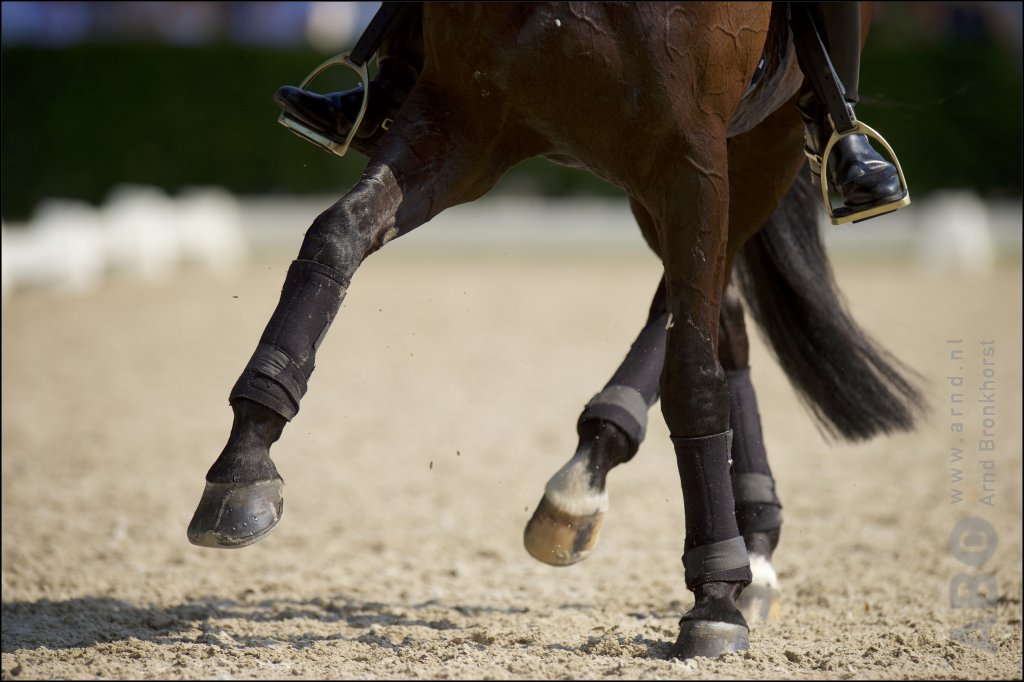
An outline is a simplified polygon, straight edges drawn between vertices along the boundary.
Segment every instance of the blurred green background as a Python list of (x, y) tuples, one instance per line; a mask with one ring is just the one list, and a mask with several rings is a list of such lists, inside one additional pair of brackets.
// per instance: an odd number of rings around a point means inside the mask
[[(125, 182), (156, 185), (172, 193), (186, 186), (219, 185), (240, 194), (342, 193), (357, 180), (366, 160), (354, 151), (341, 160), (299, 140), (275, 122), (279, 111), (270, 96), (280, 84), (296, 84), (328, 54), (299, 39), (271, 44), (231, 39), (229, 34), (206, 31), (204, 40), (170, 40), (153, 33), (125, 31), (94, 36), (87, 31), (62, 44), (28, 38), (8, 26), (13, 11), (48, 3), (4, 3), (4, 38), (2, 52), (2, 213), (4, 222), (26, 220), (39, 200), (55, 195), (100, 204), (113, 186)], [(877, 7), (862, 65), (860, 118), (883, 133), (898, 154), (916, 198), (941, 188), (968, 187), (989, 198), (1021, 197), (1021, 71), (1019, 3), (926, 3), (887, 3)], [(511, 193), (618, 195), (620, 191), (585, 173), (535, 159), (514, 168), (496, 190)], [(111, 6), (109, 12), (134, 3), (52, 3), (58, 5)], [(364, 23), (377, 3), (357, 3)], [(317, 83), (318, 90), (332, 87), (329, 80)], [(244, 6), (258, 3), (206, 3)], [(197, 3), (151, 3), (186, 6)]]

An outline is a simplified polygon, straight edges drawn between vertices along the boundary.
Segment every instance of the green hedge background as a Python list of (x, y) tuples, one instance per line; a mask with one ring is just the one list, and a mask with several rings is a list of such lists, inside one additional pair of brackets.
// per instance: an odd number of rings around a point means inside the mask
[[(94, 44), (65, 49), (9, 48), (2, 50), (2, 213), (5, 221), (26, 219), (40, 199), (50, 196), (78, 198), (99, 204), (114, 185), (126, 182), (152, 184), (173, 192), (190, 185), (220, 185), (239, 193), (342, 193), (356, 181), (366, 159), (354, 152), (340, 160), (300, 140), (275, 122), (278, 111), (270, 96), (280, 84), (299, 82), (324, 56), (308, 50), (251, 49), (228, 44), (196, 48), (144, 44), (128, 45)], [(863, 58), (860, 118), (884, 134), (898, 154), (916, 198), (944, 187), (971, 187), (989, 198), (1021, 196), (1021, 71), (1013, 56), (988, 38), (935, 41), (908, 39), (914, 29), (896, 22), (875, 29)], [(589, 175), (535, 159), (516, 167), (502, 182), (497, 191), (545, 194), (618, 194), (618, 190)], [(317, 88), (352, 85), (318, 80)]]

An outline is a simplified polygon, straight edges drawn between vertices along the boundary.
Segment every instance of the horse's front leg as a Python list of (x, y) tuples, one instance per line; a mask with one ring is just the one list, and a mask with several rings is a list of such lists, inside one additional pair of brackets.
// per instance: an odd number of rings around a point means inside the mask
[(645, 202), (658, 224), (667, 284), (669, 320), (665, 365), (661, 379), (661, 406), (673, 442), (683, 493), (686, 531), (683, 560), (686, 586), (695, 594), (694, 608), (682, 617), (680, 634), (672, 653), (674, 657), (712, 656), (748, 647), (748, 627), (734, 600), (752, 578), (746, 548), (737, 526), (730, 472), (731, 441), (729, 387), (717, 353), (720, 304), (724, 288), (729, 198), (728, 167), (724, 129), (714, 119), (702, 120), (704, 134), (688, 136), (678, 145), (684, 160), (672, 185), (654, 190)]
[(387, 241), (422, 224), (447, 207), (477, 198), (491, 187), (512, 162), (518, 161), (458, 122), (458, 111), (435, 111), (433, 103), (447, 100), (432, 90), (429, 82), (422, 81), (409, 97), (402, 114), (371, 159), (359, 183), (341, 200), (317, 217), (305, 237), (298, 256), (289, 269), (278, 304), (253, 355), (229, 395), (235, 418), (228, 442), (207, 474), (205, 491), (188, 528), (190, 542), (203, 546), (225, 548), (248, 546), (266, 536), (279, 522), (283, 508), (283, 482), (270, 457), (270, 447), (280, 436), (286, 422), (296, 416), (314, 366), (316, 352), (341, 305), (350, 280), (363, 260)]

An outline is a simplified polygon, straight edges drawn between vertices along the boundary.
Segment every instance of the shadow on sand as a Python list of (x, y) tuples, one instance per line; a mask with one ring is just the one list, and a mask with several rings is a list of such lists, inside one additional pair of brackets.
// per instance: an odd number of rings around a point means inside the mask
[[(339, 623), (355, 629), (368, 629), (372, 626), (419, 626), (439, 630), (460, 630), (479, 625), (473, 624), (461, 626), (438, 614), (449, 611), (466, 616), (478, 616), (489, 612), (526, 613), (526, 608), (499, 609), (467, 605), (449, 606), (432, 601), (411, 605), (396, 605), (355, 600), (341, 595), (332, 598), (301, 601), (282, 599), (249, 599), (233, 600), (204, 596), (172, 607), (141, 607), (108, 597), (86, 597), (57, 601), (43, 599), (32, 602), (3, 601), (2, 606), (2, 653), (12, 653), (19, 650), (41, 648), (53, 650), (92, 646), (98, 643), (124, 641), (132, 638), (158, 643), (199, 642), (222, 646), (217, 621), (243, 619), (254, 623), (306, 619), (329, 623)], [(281, 642), (300, 648), (310, 645), (319, 638), (305, 633), (296, 637), (272, 638), (230, 635), (231, 646), (266, 646)], [(322, 640), (348, 638), (339, 634), (318, 637)]]

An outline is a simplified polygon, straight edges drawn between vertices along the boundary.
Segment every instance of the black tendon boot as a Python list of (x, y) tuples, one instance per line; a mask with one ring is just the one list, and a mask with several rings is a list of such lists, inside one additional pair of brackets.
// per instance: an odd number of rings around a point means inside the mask
[[(884, 158), (873, 148), (866, 135), (857, 133), (841, 137), (834, 145), (829, 155), (827, 173), (830, 188), (841, 196), (843, 207), (836, 212), (833, 222), (859, 221), (894, 210), (910, 202), (896, 167)], [(800, 3), (790, 11), (801, 12), (806, 10), (828, 52), (828, 56), (842, 87), (843, 97), (851, 112), (859, 99), (859, 75), (861, 40), (859, 2), (824, 2), (820, 3)], [(802, 70), (808, 75), (797, 103), (805, 126), (806, 151), (815, 182), (820, 185), (822, 157), (834, 130), (833, 122), (828, 118), (829, 109), (822, 100), (829, 95), (812, 84), (811, 70), (821, 68), (808, 59), (806, 50), (798, 50)], [(802, 34), (810, 33), (810, 26), (802, 16), (793, 20), (794, 32)], [(818, 39), (812, 35), (798, 35), (797, 40), (804, 44), (812, 43)]]
[(751, 554), (760, 553), (770, 558), (776, 546), (782, 522), (781, 504), (775, 490), (775, 482), (768, 463), (763, 441), (761, 423), (749, 368), (727, 371), (730, 393), (731, 422), (733, 431), (731, 479), (736, 505), (736, 516), (739, 529)]
[(686, 539), (683, 559), (686, 585), (695, 594), (695, 605), (680, 621), (680, 633), (671, 655), (683, 659), (699, 656), (715, 657), (722, 653), (748, 648), (748, 626), (735, 602), (741, 591), (752, 579), (745, 543), (738, 530), (734, 509), (735, 505), (729, 471), (732, 430), (720, 434), (696, 438), (672, 438), (675, 449), (684, 496)]
[(283, 482), (269, 456), (269, 447), (279, 437), (286, 421), (290, 421), (297, 413), (315, 364), (315, 354), (338, 310), (347, 290), (348, 275), (320, 263), (301, 259), (293, 262), (289, 269), (278, 304), (251, 358), (228, 397), (236, 418), (228, 444), (208, 473), (206, 488), (188, 529), (188, 537), (193, 544), (220, 548), (243, 547), (262, 539), (277, 525), (283, 512)]
[[(351, 143), (352, 148), (367, 156), (371, 154), (414, 85), (423, 66), (422, 13), (417, 9), (406, 14), (390, 36), (382, 43), (379, 51), (377, 75), (370, 81), (366, 113)], [(293, 86), (283, 86), (275, 92), (274, 99), (285, 114), (338, 145), (343, 144), (355, 123), (363, 101), (364, 89), (362, 84), (349, 90), (322, 95)]]
[(781, 504), (775, 490), (775, 482), (769, 466), (763, 441), (761, 424), (749, 368), (727, 371), (730, 393), (730, 416), (734, 437), (732, 447), (732, 484), (736, 505), (736, 517), (739, 530), (744, 539), (750, 560), (753, 581), (742, 592), (737, 603), (750, 628), (777, 616), (781, 607), (781, 594), (777, 576), (771, 559), (779, 540), (782, 522)]

